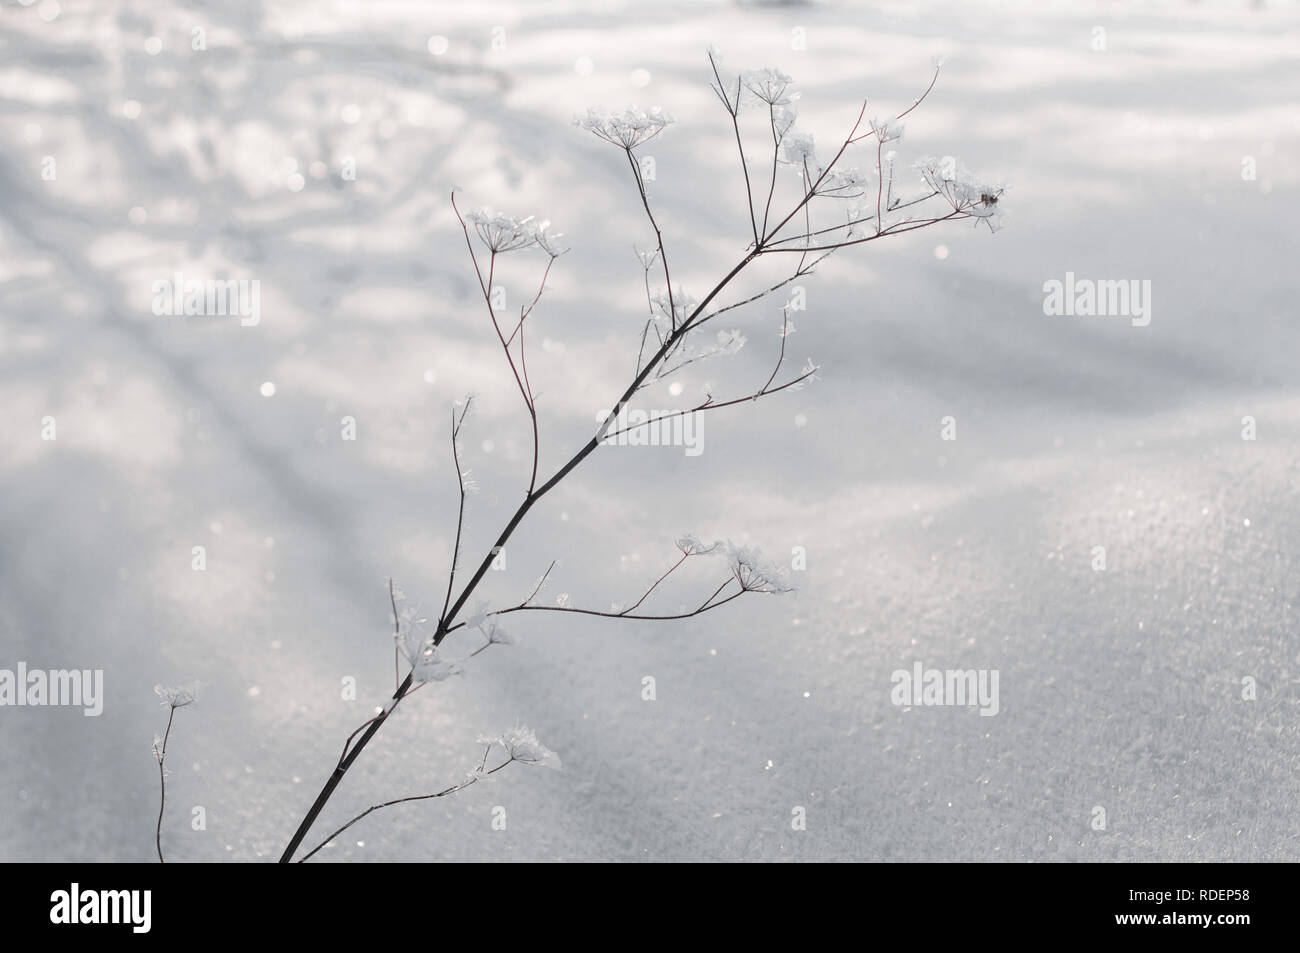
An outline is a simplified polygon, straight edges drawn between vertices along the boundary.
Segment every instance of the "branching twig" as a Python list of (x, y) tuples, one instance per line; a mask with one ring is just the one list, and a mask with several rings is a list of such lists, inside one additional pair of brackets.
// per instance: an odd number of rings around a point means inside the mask
[(741, 91), (741, 78), (737, 77), (734, 94), (730, 98), (723, 92), (723, 83), (719, 73), (715, 52), (710, 51), (708, 55), (711, 67), (717, 84), (714, 90), (731, 118), (740, 160), (740, 164), (745, 184), (746, 202), (750, 220), (754, 246), (757, 247), (759, 240), (759, 233), (755, 215), (752, 190), (738, 121)]
[[(482, 767), (464, 781), (434, 793), (403, 797), (373, 805), (355, 816), (331, 834), (323, 841), (296, 862), (303, 863), (334, 841), (337, 837), (373, 812), (398, 804), (444, 797), (457, 793), (472, 785), (482, 778), (495, 774), (517, 760), (512, 756), (500, 765), (485, 771)], [(493, 746), (490, 743), (484, 754), (483, 766)]]
[[(641, 254), (650, 317), (641, 333), (636, 372), (594, 435), (545, 480), (539, 482), (539, 432), (537, 410), (523, 349), (525, 324), (543, 292), (557, 253), (542, 227), (501, 216), (469, 216), (488, 251), (487, 274), (481, 269), (467, 221), (451, 198), (493, 326), (529, 414), (533, 436), (532, 472), (527, 492), (473, 573), (455, 593), (464, 511), (464, 479), (455, 442), (464, 414), (453, 425), (453, 457), (462, 486), (456, 540), (443, 609), (428, 645), (434, 651), (448, 635), (469, 624), (458, 617), (499, 554), (533, 508), (610, 437), (677, 416), (749, 402), (805, 383), (818, 369), (809, 361), (801, 375), (774, 385), (786, 356), (786, 338), (790, 330), (788, 308), (783, 309), (781, 345), (773, 370), (761, 388), (746, 396), (718, 402), (710, 394), (702, 404), (615, 430), (624, 409), (640, 389), (698, 358), (685, 349), (688, 337), (717, 316), (755, 302), (812, 271), (823, 258), (840, 249), (946, 222), (993, 215), (1000, 188), (983, 192), (964, 177), (959, 184), (931, 170), (923, 175), (933, 191), (900, 206), (896, 201), (885, 185), (883, 142), (898, 138), (896, 123), (922, 103), (936, 85), (938, 69), (921, 97), (889, 123), (873, 123), (861, 133), (867, 104), (865, 99), (849, 132), (829, 162), (820, 167), (811, 157), (811, 141), (786, 151), (787, 160), (798, 165), (803, 195), (769, 229), (782, 150), (793, 120), (784, 91), (790, 78), (767, 70), (761, 89), (738, 77), (734, 87), (723, 81), (716, 57), (710, 54), (715, 92), (731, 119), (743, 174), (752, 240), (742, 255), (698, 303), (679, 305), (665, 252), (665, 238), (651, 205), (635, 148), (658, 135), (670, 120), (656, 112), (600, 117), (592, 113), (576, 122), (626, 152), (640, 203), (656, 235), (656, 249), (649, 255)], [(627, 609), (608, 611), (531, 604), (554, 567), (553, 562), (523, 603), (476, 616), (480, 618), (530, 611), (565, 612), (606, 618), (664, 620), (689, 618), (718, 608), (746, 594), (784, 592), (777, 575), (759, 566), (747, 549), (732, 551), (732, 574), (693, 610), (670, 614), (636, 612), (693, 551), (683, 548), (684, 555)], [(491, 304), (498, 255), (534, 245), (550, 254), (538, 291), (506, 337)], [(773, 145), (772, 177), (760, 224), (738, 119), (744, 87), (766, 102)], [(865, 179), (857, 173), (836, 171), (848, 148), (872, 136), (877, 139), (877, 191), (874, 216), (851, 212), (841, 224), (814, 228), (811, 204), (817, 199), (861, 198)], [(411, 670), (395, 690), (390, 704), (354, 732), (344, 747), (344, 753), (284, 851), (280, 862), (289, 862), (338, 784), (401, 700), (417, 688), (414, 661)], [(755, 261), (772, 253), (799, 253), (793, 274), (765, 290), (709, 312), (710, 305)], [(950, 212), (885, 224), (884, 215), (942, 195), (950, 202)], [(662, 267), (667, 300), (667, 327), (659, 326), (649, 282), (650, 270), (657, 261)], [(445, 796), (479, 780), (483, 769), (467, 781), (438, 792), (376, 804), (336, 831), (327, 842), (372, 812), (397, 803)], [(782, 231), (797, 216), (803, 217), (803, 234), (780, 238)], [(857, 237), (854, 228), (874, 220), (874, 234)], [(488, 632), (488, 643), (471, 654), (478, 655), (496, 640)], [(519, 339), (519, 363), (511, 349)], [(323, 844), (301, 859), (312, 857)]]
[(451, 437), (453, 460), (456, 472), (459, 497), (456, 533), (448, 577), (448, 582), (444, 604), (440, 618), (440, 624), (445, 621), (454, 585), (456, 571), (459, 560), (460, 546), (463, 528), (466, 496), (465, 479), (460, 465), (458, 440), (461, 427), (469, 411), (473, 398), (467, 397), (458, 420), (453, 409)]
[(185, 707), (193, 703), (197, 694), (197, 687), (165, 688), (160, 685), (155, 687), (155, 692), (162, 700), (162, 704), (169, 707), (169, 715), (165, 732), (161, 739), (155, 737), (154, 752), (159, 767), (160, 789), (160, 807), (156, 827), (156, 849), (160, 863), (166, 863), (161, 847), (161, 828), (165, 810), (166, 798), (166, 779), (165, 758), (175, 713), (178, 708)]

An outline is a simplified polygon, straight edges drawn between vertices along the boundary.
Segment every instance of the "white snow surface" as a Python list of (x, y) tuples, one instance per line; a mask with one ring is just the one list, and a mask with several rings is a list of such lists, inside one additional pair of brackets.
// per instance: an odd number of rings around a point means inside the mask
[[(444, 596), (458, 494), (448, 438), (452, 401), (478, 394), (460, 441), (471, 480), (462, 579), (477, 565), (525, 490), (532, 449), (526, 414), (490, 326), (449, 200), (552, 222), (568, 246), (528, 327), (546, 477), (591, 435), (630, 373), (647, 304), (637, 249), (655, 244), (622, 155), (571, 122), (591, 106), (661, 108), (676, 120), (644, 148), (657, 164), (649, 195), (664, 231), (675, 283), (698, 298), (744, 253), (748, 226), (729, 120), (711, 91), (706, 49), (717, 43), (732, 71), (773, 66), (795, 77), (800, 125), (826, 152), (858, 115), (894, 116), (925, 88), (936, 53), (947, 58), (936, 88), (895, 144), (900, 171), (923, 155), (948, 156), (1007, 185), (1003, 231), (951, 224), (840, 252), (808, 279), (787, 368), (818, 361), (818, 382), (705, 417), (704, 449), (603, 447), (533, 510), (479, 594), (494, 608), (517, 603), (558, 559), (539, 601), (602, 609), (631, 602), (677, 558), (683, 533), (759, 547), (771, 560), (805, 548), (796, 594), (746, 597), (705, 616), (669, 624), (522, 612), (505, 620), (512, 636), (404, 702), (337, 791), (307, 846), (374, 802), (451, 786), (477, 767), (484, 738), (526, 723), (564, 763), (560, 773), (517, 764), (453, 797), (392, 807), (362, 821), (312, 862), (399, 860), (1299, 860), (1300, 405), (1293, 210), (1300, 178), (1294, 3), (475, 3), (238, 4), (62, 1), (55, 19), (45, 3), (0, 10), (0, 505), (0, 667), (104, 669), (106, 709), (0, 708), (0, 860), (151, 860), (159, 785), (149, 745), (167, 721), (153, 686), (203, 683), (172, 725), (164, 848), (172, 861), (274, 860), (354, 730), (388, 700), (394, 681), (388, 577), (435, 622)], [(780, 298), (726, 315), (749, 342), (740, 354), (681, 370), (682, 401), (761, 385), (779, 346)], [(175, 274), (260, 280), (262, 321), (154, 316), (150, 286)], [(1042, 283), (1065, 275), (1152, 280), (1153, 321), (1044, 316)], [(999, 670), (1001, 711), (893, 706), (889, 674), (913, 665)], [(663, 612), (704, 597), (726, 566), (703, 556), (654, 597)], [(510, 308), (530, 301), (546, 258), (533, 249), (502, 258)], [(443, 644), (460, 661), (485, 637), (471, 625)], [(642, 405), (676, 407), (663, 384)], [(207, 571), (191, 570), (192, 547), (206, 547)]]

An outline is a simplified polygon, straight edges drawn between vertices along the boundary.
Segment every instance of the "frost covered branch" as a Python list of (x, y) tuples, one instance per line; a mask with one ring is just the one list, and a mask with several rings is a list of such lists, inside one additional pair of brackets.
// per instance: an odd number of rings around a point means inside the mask
[[(533, 464), (529, 487), (530, 495), (536, 486), (539, 455), (539, 427), (534, 394), (528, 377), (524, 336), (525, 322), (543, 293), (552, 265), (567, 250), (559, 248), (558, 239), (563, 236), (549, 233), (549, 221), (537, 222), (532, 216), (522, 219), (488, 212), (472, 212), (465, 216), (461, 215), (452, 191), (451, 204), (464, 233), (466, 243), (492, 325), (524, 401), (530, 417), (533, 442)], [(492, 297), (498, 256), (534, 246), (549, 256), (537, 293), (531, 304), (521, 310), (520, 318), (508, 339), (504, 336), (494, 308)], [(488, 253), (487, 274), (485, 278), (471, 239), (467, 217)], [(518, 336), (518, 364), (510, 347)], [(453, 429), (453, 444), (459, 427), (458, 423)]]
[[(541, 444), (537, 399), (529, 378), (524, 333), (561, 251), (548, 223), (485, 211), (462, 215), (453, 190), (450, 203), (461, 227), (492, 327), (528, 413), (534, 455), (525, 495), (467, 580), (459, 574), (468, 474), (462, 472), (457, 440), (470, 404), (452, 418), (453, 460), (460, 486), (457, 526), (443, 607), (432, 634), (420, 633), (415, 613), (402, 618), (390, 583), (397, 649), (411, 667), (386, 706), (349, 736), (338, 762), (280, 859), (288, 863), (347, 771), (401, 701), (422, 686), (461, 673), (464, 664), (494, 644), (511, 643), (499, 620), (512, 613), (547, 611), (609, 618), (664, 621), (698, 616), (747, 595), (788, 592), (779, 569), (763, 561), (757, 550), (684, 537), (677, 541), (681, 557), (628, 606), (602, 610), (533, 602), (554, 568), (553, 562), (524, 601), (491, 611), (481, 600), (473, 612), (461, 617), (495, 559), (535, 505), (612, 436), (679, 416), (736, 406), (807, 384), (819, 368), (810, 360), (778, 384), (787, 356), (791, 306), (781, 308), (780, 342), (771, 372), (761, 386), (740, 396), (717, 401), (710, 392), (703, 401), (618, 430), (622, 412), (637, 392), (698, 361), (739, 352), (747, 340), (738, 330), (718, 330), (710, 343), (699, 345), (701, 329), (716, 318), (762, 300), (812, 271), (822, 260), (838, 250), (950, 222), (972, 219), (994, 231), (1000, 224), (1002, 187), (975, 178), (954, 159), (922, 158), (914, 167), (925, 190), (917, 196), (898, 196), (896, 143), (904, 136), (903, 120), (936, 88), (939, 66), (924, 92), (906, 110), (886, 119), (868, 119), (865, 99), (852, 126), (827, 162), (820, 158), (812, 135), (797, 126), (798, 95), (792, 79), (774, 68), (725, 75), (717, 52), (710, 51), (711, 87), (730, 119), (740, 161), (750, 232), (737, 260), (698, 301), (672, 281), (663, 226), (651, 203), (638, 149), (664, 132), (672, 119), (658, 110), (603, 114), (591, 109), (574, 124), (625, 153), (639, 204), (656, 236), (653, 250), (639, 254), (648, 315), (640, 334), (634, 373), (594, 435), (543, 481), (540, 477)], [(661, 614), (642, 610), (680, 566), (696, 556), (723, 556), (728, 563), (727, 577), (693, 609)], [(501, 256), (539, 249), (547, 258), (535, 296), (506, 333), (492, 302)], [(754, 262), (790, 252), (799, 256), (791, 274), (729, 304), (714, 304)], [(335, 832), (331, 839), (370, 813), (398, 803), (447, 796), (522, 758), (517, 754), (526, 739), (500, 737), (488, 745), (502, 744), (511, 757), (487, 772), (487, 752), (478, 773), (442, 791), (375, 804)], [(751, 177), (740, 115), (756, 105), (764, 127), (763, 181)], [(447, 659), (441, 647), (448, 635), (463, 629), (476, 629), (486, 641), (462, 660)], [(864, 144), (873, 163), (866, 171), (844, 166), (850, 150)], [(781, 168), (792, 170), (798, 188), (787, 206)], [(651, 271), (662, 271), (663, 288), (651, 287)]]
[(161, 704), (169, 708), (169, 716), (165, 732), (161, 738), (155, 737), (153, 745), (154, 755), (159, 767), (160, 789), (160, 806), (156, 829), (156, 848), (160, 864), (165, 862), (161, 846), (161, 829), (166, 803), (166, 777), (165, 760), (167, 747), (176, 710), (190, 705), (196, 700), (198, 685), (169, 688), (157, 685), (154, 692), (162, 699)]
[[(303, 863), (334, 842), (337, 837), (372, 813), (396, 805), (451, 796), (478, 782), (489, 778), (514, 763), (544, 766), (558, 770), (560, 765), (559, 757), (539, 742), (532, 731), (522, 726), (517, 727), (495, 738), (481, 738), (479, 743), (487, 743), (482, 760), (462, 781), (436, 792), (399, 798), (373, 805), (358, 814), (336, 830), (317, 846), (297, 860)], [(495, 746), (502, 748), (506, 759), (489, 770), (487, 763)]]
[[(445, 620), (454, 585), (456, 571), (459, 560), (461, 539), (463, 531), (466, 495), (466, 477), (461, 467), (459, 451), (459, 434), (472, 403), (472, 397), (466, 397), (458, 419), (453, 408), (452, 419), (451, 439), (453, 460), (456, 473), (459, 497), (456, 533), (448, 576), (448, 582), (440, 622)], [(395, 620), (397, 612), (395, 602), (393, 607)], [(536, 428), (534, 427), (535, 447), (536, 445)]]
[[(705, 546), (692, 536), (685, 536), (676, 542), (681, 555), (633, 604), (624, 608), (616, 606), (607, 611), (559, 605), (532, 605), (537, 589), (522, 603), (488, 613), (490, 617), (526, 611), (560, 612), (614, 619), (626, 619), (646, 621), (662, 621), (686, 619), (716, 608), (748, 593), (776, 594), (789, 591), (781, 572), (775, 565), (763, 563), (757, 550), (743, 549), (721, 541)], [(731, 574), (696, 609), (667, 614), (636, 613), (638, 609), (688, 558), (708, 555), (727, 554)], [(713, 601), (735, 581), (739, 590), (718, 601)]]

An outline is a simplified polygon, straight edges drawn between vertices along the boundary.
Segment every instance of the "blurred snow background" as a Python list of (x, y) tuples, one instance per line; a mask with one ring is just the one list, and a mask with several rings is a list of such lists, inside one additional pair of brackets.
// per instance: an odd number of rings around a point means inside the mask
[[(906, 108), (928, 81), (932, 55), (948, 57), (938, 88), (909, 121), (899, 160), (956, 153), (975, 171), (1006, 179), (1010, 227), (994, 236), (959, 223), (840, 253), (811, 280), (790, 353), (824, 363), (819, 384), (705, 420), (705, 450), (606, 448), (535, 510), (483, 591), (496, 605), (517, 602), (554, 557), (560, 561), (544, 594), (595, 607), (634, 597), (670, 563), (683, 531), (809, 554), (797, 596), (748, 600), (678, 625), (514, 616), (521, 643), (482, 654), (467, 677), (428, 688), (405, 703), (349, 775), (308, 844), (372, 802), (452, 784), (476, 762), (475, 738), (523, 720), (565, 760), (562, 774), (515, 767), (453, 799), (402, 806), (366, 819), (321, 858), (363, 860), (1217, 860), (1300, 860), (1297, 593), (1300, 583), (1300, 431), (1293, 221), (1300, 175), (1300, 19), (1292, 2), (597, 3), (2, 2), (0, 15), (0, 666), (104, 668), (106, 711), (0, 710), (0, 859), (149, 860), (158, 801), (150, 742), (166, 721), (151, 687), (200, 679), (200, 703), (177, 714), (164, 845), (174, 861), (274, 858), (328, 774), (345, 737), (393, 688), (387, 576), (433, 613), (442, 597), (456, 498), (447, 438), (450, 401), (481, 395), (464, 440), (475, 477), (467, 552), (477, 560), (521, 496), (531, 451), (525, 416), (486, 320), (446, 194), (457, 184), (468, 204), (551, 218), (571, 243), (534, 318), (530, 371), (541, 396), (544, 474), (581, 444), (628, 374), (645, 299), (632, 245), (651, 241), (620, 155), (569, 124), (588, 105), (662, 105), (679, 121), (647, 150), (676, 279), (699, 297), (743, 252), (747, 226), (729, 126), (710, 89), (705, 49), (717, 43), (732, 68), (780, 66), (801, 84), (801, 125), (825, 145), (843, 136), (865, 95), (880, 116)], [(889, 673), (919, 660), (934, 668), (999, 668), (1002, 712), (891, 706)], [(1152, 323), (1043, 316), (1042, 282), (1065, 274), (1153, 281)], [(175, 273), (260, 280), (262, 321), (153, 316), (150, 285)], [(736, 316), (750, 343), (740, 356), (683, 376), (687, 399), (709, 382), (729, 394), (768, 376), (780, 301)], [(512, 306), (534, 289), (540, 257), (507, 262)], [(189, 830), (191, 806), (206, 808), (207, 831)], [(958, 440), (938, 439), (943, 416), (957, 418)], [(358, 440), (339, 440), (341, 417), (357, 419)], [(1241, 677), (1258, 679), (1258, 701), (1241, 700)], [(194, 545), (207, 547), (207, 572), (190, 570)], [(58, 441), (39, 439), (44, 416), (57, 418)], [(1244, 415), (1257, 418), (1258, 441), (1240, 439)], [(791, 830), (792, 807), (807, 807), (808, 830)], [(340, 699), (345, 676), (358, 679), (358, 701)], [(507, 831), (490, 829), (495, 805), (508, 809)], [(1091, 570), (1095, 545), (1106, 546), (1108, 571)], [(640, 700), (645, 675), (656, 678), (658, 701)], [(1088, 827), (1099, 804), (1109, 829)]]

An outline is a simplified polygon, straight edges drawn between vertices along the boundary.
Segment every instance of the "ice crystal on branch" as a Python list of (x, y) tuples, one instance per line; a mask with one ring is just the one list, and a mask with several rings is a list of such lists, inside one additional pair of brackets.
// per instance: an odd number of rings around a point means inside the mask
[(707, 555), (715, 553), (725, 545), (720, 539), (710, 544), (704, 544), (695, 534), (686, 534), (676, 540), (676, 546), (686, 555)]
[(774, 136), (779, 144), (794, 126), (798, 116), (794, 109), (784, 106), (778, 106), (773, 109), (771, 118)]
[(873, 119), (870, 123), (871, 128), (880, 143), (900, 140), (904, 134), (905, 124), (895, 119), (887, 119), (883, 120)]
[(505, 629), (497, 616), (490, 616), (475, 624), (486, 639), (488, 644), (496, 644), (511, 645), (516, 643), (517, 639)]
[(390, 594), (396, 614), (394, 639), (401, 654), (411, 667), (413, 682), (418, 683), (443, 681), (453, 676), (463, 674), (464, 669), (459, 663), (448, 660), (443, 652), (437, 647), (434, 636), (428, 633), (425, 627), (429, 619), (420, 615), (419, 609), (398, 604), (403, 600), (402, 592), (394, 587)]
[(570, 249), (561, 245), (560, 241), (563, 237), (563, 233), (552, 233), (549, 229), (551, 222), (544, 221), (536, 227), (534, 234), (534, 243), (554, 259), (565, 253)]
[(725, 355), (735, 354), (741, 350), (747, 342), (747, 338), (737, 329), (731, 330), (719, 330), (716, 335), (716, 346), (708, 353), (712, 354)]
[(732, 574), (740, 584), (743, 591), (750, 592), (782, 593), (791, 591), (792, 587), (787, 584), (784, 570), (776, 563), (764, 560), (760, 551), (757, 547), (740, 546), (730, 541), (719, 540), (705, 545), (695, 534), (686, 534), (676, 539), (676, 547), (686, 556), (705, 556), (720, 555), (725, 557)]
[(1001, 226), (1002, 212), (999, 201), (1006, 187), (978, 179), (958, 160), (950, 158), (940, 159), (928, 156), (920, 159), (915, 163), (915, 167), (925, 183), (948, 202), (954, 210), (985, 221), (992, 231)]
[(676, 327), (684, 323), (694, 311), (699, 303), (695, 299), (678, 287), (671, 296), (665, 292), (658, 293), (652, 296), (651, 301), (657, 313), (653, 317), (662, 323), (666, 322), (669, 327)]
[(742, 76), (743, 85), (756, 99), (771, 106), (786, 106), (797, 100), (799, 94), (790, 92), (790, 87), (793, 82), (792, 78), (779, 70), (769, 67), (746, 71)]
[(813, 136), (809, 133), (795, 132), (789, 132), (782, 141), (783, 158), (787, 163), (802, 167), (805, 163), (814, 168), (818, 167)]
[(430, 640), (422, 648), (419, 655), (411, 661), (413, 680), (417, 683), (443, 681), (454, 676), (463, 674), (464, 669), (461, 664), (447, 660), (442, 652)]
[(855, 198), (863, 195), (870, 180), (868, 175), (856, 168), (842, 169), (833, 169), (826, 173), (817, 189), (817, 195), (838, 198)]
[(775, 563), (763, 560), (760, 549), (753, 547), (743, 547), (728, 543), (727, 548), (727, 557), (731, 570), (745, 591), (752, 592), (789, 592), (791, 587), (786, 583), (783, 570)]

